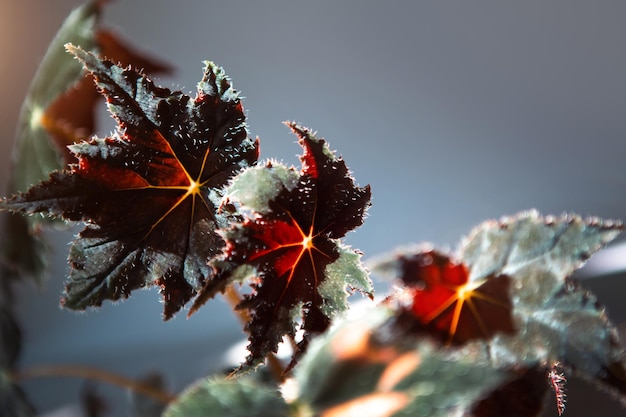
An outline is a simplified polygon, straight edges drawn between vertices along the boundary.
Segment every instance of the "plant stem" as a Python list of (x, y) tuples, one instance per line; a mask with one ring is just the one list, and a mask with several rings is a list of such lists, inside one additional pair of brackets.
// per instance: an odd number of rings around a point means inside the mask
[[(234, 287), (234, 285), (229, 285), (224, 292), (224, 296), (235, 313), (241, 322), (245, 325), (251, 320), (250, 316), (247, 310), (237, 309), (236, 306), (239, 305), (242, 300), (241, 296)], [(277, 382), (281, 383), (284, 379), (285, 367), (274, 353), (270, 353), (266, 358), (269, 369)]]
[(226, 300), (227, 300), (233, 311), (238, 317), (242, 324), (246, 325), (251, 319), (249, 314), (247, 310), (243, 309), (236, 309), (237, 305), (243, 300), (240, 295), (233, 285), (229, 285), (224, 292), (224, 296)]
[(125, 388), (137, 393), (150, 397), (166, 405), (177, 397), (168, 392), (123, 376), (100, 369), (87, 366), (77, 365), (39, 365), (25, 370), (12, 373), (11, 378), (15, 381), (45, 377), (76, 377), (99, 381)]

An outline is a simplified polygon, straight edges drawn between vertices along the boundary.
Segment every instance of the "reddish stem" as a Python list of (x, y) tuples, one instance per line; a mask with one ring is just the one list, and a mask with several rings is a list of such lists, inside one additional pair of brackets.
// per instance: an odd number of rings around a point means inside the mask
[(177, 397), (168, 392), (123, 376), (100, 369), (79, 365), (40, 365), (21, 371), (15, 372), (11, 375), (11, 379), (15, 381), (45, 377), (75, 377), (99, 381), (131, 390), (132, 391), (152, 398), (166, 405)]

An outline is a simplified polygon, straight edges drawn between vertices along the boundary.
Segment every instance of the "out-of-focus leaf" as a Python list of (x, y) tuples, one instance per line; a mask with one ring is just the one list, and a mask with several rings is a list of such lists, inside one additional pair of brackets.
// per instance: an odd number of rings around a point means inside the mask
[(12, 369), (16, 361), (20, 351), (21, 340), (20, 339), (20, 331), (13, 315), (8, 306), (0, 305), (0, 372), (3, 370)]
[(37, 280), (40, 279), (47, 263), (45, 257), (48, 245), (41, 236), (41, 220), (23, 216), (19, 214), (7, 212), (2, 212), (0, 215), (0, 229), (4, 233), (0, 237), (0, 251), (1, 257), (0, 264), (4, 275), (3, 279), (8, 283), (25, 275), (33, 277)]
[(505, 275), (492, 275), (477, 281), (469, 282), (469, 270), (462, 262), (456, 261), (449, 255), (428, 248), (421, 250), (400, 254), (393, 260), (403, 283), (410, 288), (404, 296), (412, 298), (410, 305), (406, 310), (407, 315), (414, 319), (416, 328), (421, 328), (433, 335), (438, 336), (448, 344), (461, 344), (474, 339), (489, 339), (499, 333), (514, 333), (510, 292), (511, 278)]
[[(46, 178), (50, 172), (63, 166), (64, 162), (62, 155), (65, 151), (57, 147), (48, 134), (44, 125), (44, 113), (51, 103), (83, 77), (81, 66), (65, 52), (64, 45), (70, 41), (87, 49), (94, 49), (95, 45), (94, 32), (97, 24), (101, 1), (92, 1), (75, 9), (67, 18), (51, 43), (31, 83), (21, 109), (18, 121), (13, 153), (13, 162), (8, 189), (10, 193), (27, 190), (30, 186)], [(38, 232), (40, 224), (46, 221), (42, 218), (21, 218), (17, 215), (3, 216), (2, 260), (7, 266), (7, 270), (14, 278), (24, 275), (33, 276), (37, 281), (41, 280), (45, 265), (44, 250), (45, 246)], [(84, 110), (79, 106), (79, 112)]]
[(544, 370), (531, 369), (527, 370), (522, 370), (516, 378), (504, 385), (491, 392), (488, 396), (473, 406), (468, 416), (477, 417), (532, 417), (539, 416), (544, 408), (545, 400), (549, 392), (549, 388), (545, 382), (546, 376)]
[(9, 381), (7, 377), (0, 370), (0, 415), (10, 417), (35, 417), (36, 413), (34, 408), (28, 400), (22, 389), (18, 386)]
[(162, 416), (165, 417), (286, 417), (290, 415), (288, 406), (277, 390), (272, 388), (260, 385), (246, 378), (223, 380), (209, 378), (196, 383), (181, 394), (178, 399), (170, 404)]
[(70, 248), (69, 262), (72, 266), (63, 302), (66, 307), (80, 309), (100, 305), (104, 299), (116, 300), (129, 295), (132, 290), (158, 284), (164, 297), (164, 317), (168, 319), (185, 304), (213, 273), (206, 261), (221, 252), (224, 243), (215, 231), (226, 220), (218, 215), (216, 207), (221, 198), (221, 190), (237, 170), (255, 162), (258, 156), (258, 143), (248, 138), (242, 104), (222, 69), (208, 62), (195, 98), (157, 86), (146, 76), (131, 69), (125, 69), (75, 47), (69, 47), (96, 79), (119, 126), (118, 131), (111, 137), (73, 144), (71, 149), (79, 161), (67, 170), (53, 172), (48, 180), (2, 203), (2, 208), (27, 213), (43, 213), (70, 221), (82, 221), (88, 224)]
[(84, 417), (100, 417), (104, 416), (107, 409), (106, 402), (102, 396), (98, 394), (96, 386), (90, 383), (86, 383), (83, 388), (81, 392), (80, 399), (81, 407), (84, 413)]
[(240, 205), (246, 217), (243, 222), (234, 222), (221, 233), (226, 243), (225, 253), (212, 264), (218, 271), (215, 278), (207, 282), (194, 304), (192, 312), (207, 299), (241, 278), (244, 267), (253, 278), (253, 293), (246, 295), (237, 308), (249, 310), (251, 318), (246, 327), (250, 334), (249, 354), (245, 367), (255, 366), (276, 348), (285, 335), (295, 336), (297, 321), (301, 319), (304, 335), (294, 355), (294, 360), (305, 349), (310, 337), (326, 330), (335, 314), (347, 309), (348, 289), (361, 291), (371, 297), (373, 290), (367, 273), (361, 265), (359, 253), (342, 244), (340, 240), (348, 232), (362, 224), (366, 209), (370, 204), (370, 187), (357, 187), (344, 161), (332, 152), (324, 140), (318, 138), (309, 130), (294, 123), (288, 123), (303, 149), (301, 172), (274, 162), (248, 169), (235, 178), (226, 192), (226, 198), (229, 203)]
[[(533, 369), (545, 371), (553, 363), (558, 362), (616, 394), (626, 405), (626, 357), (615, 328), (594, 296), (578, 287), (569, 277), (578, 268), (593, 254), (617, 236), (622, 230), (621, 223), (593, 218), (583, 219), (577, 216), (543, 217), (533, 210), (496, 221), (488, 221), (478, 226), (463, 241), (455, 260), (467, 269), (468, 279), (466, 284), (451, 286), (450, 300), (463, 299), (467, 302), (472, 300), (467, 294), (492, 280), (506, 280), (508, 284), (495, 293), (482, 291), (477, 297), (495, 304), (499, 300), (506, 308), (494, 324), (486, 319), (481, 323), (489, 337), (468, 341), (460, 347), (468, 354), (487, 360), (496, 368)], [(413, 303), (427, 303), (431, 301), (414, 295), (428, 290), (431, 264), (418, 262), (428, 251), (418, 250), (396, 255), (378, 265), (376, 269), (394, 273), (406, 286), (404, 292), (389, 299), (401, 306), (397, 323), (405, 331), (424, 330), (422, 317), (414, 313), (426, 309)], [(502, 316), (509, 314), (512, 319), (513, 332), (496, 331)], [(447, 303), (444, 298), (434, 297), (443, 310), (453, 307), (454, 302)], [(473, 314), (480, 315), (480, 310), (469, 303)], [(457, 327), (464, 324), (458, 320)]]
[(535, 211), (495, 222), (487, 222), (475, 229), (464, 241), (460, 251), (462, 260), (472, 266), (472, 278), (479, 280), (487, 274), (504, 274), (512, 277), (511, 297), (514, 301), (514, 324), (518, 330), (515, 335), (495, 337), (488, 345), (493, 362), (502, 366), (513, 363), (536, 364), (547, 364), (558, 362), (615, 393), (626, 405), (626, 356), (617, 336), (617, 330), (607, 317), (605, 310), (594, 295), (582, 289), (568, 277), (592, 255), (622, 232), (622, 223), (593, 218), (583, 219), (577, 216), (541, 217)]
[(343, 322), (323, 337), (314, 340), (294, 372), (297, 390), (296, 403), (298, 407), (312, 411), (311, 415), (323, 417), (346, 416), (373, 417), (402, 416), (447, 416), (469, 410), (471, 406), (498, 386), (509, 380), (511, 376), (509, 372), (492, 368), (488, 362), (482, 362), (456, 355), (450, 350), (442, 350), (436, 345), (426, 339), (416, 339), (398, 340), (388, 337), (386, 323), (395, 312), (384, 307), (377, 307), (360, 318)]
[[(115, 61), (127, 65), (132, 64), (152, 74), (170, 72), (170, 67), (131, 49), (114, 34), (100, 28), (99, 19), (105, 0), (93, 0), (75, 9), (67, 18), (51, 43), (37, 71), (24, 100), (19, 118), (13, 154), (12, 177), (8, 185), (8, 192), (26, 191), (30, 186), (46, 179), (53, 170), (61, 169), (69, 162), (76, 162), (66, 146), (72, 143), (88, 139), (95, 131), (95, 112), (97, 103), (102, 99), (90, 76), (84, 75), (80, 64), (67, 54), (64, 47), (65, 43), (73, 43), (87, 50), (97, 51)], [(50, 219), (40, 217), (20, 218), (16, 215), (3, 218), (6, 238), (2, 244), (3, 259), (13, 276), (29, 275), (40, 281), (45, 265), (45, 245), (39, 232), (41, 224), (50, 224)]]
[[(131, 414), (135, 417), (160, 417), (165, 409), (165, 405), (161, 402), (157, 401), (153, 398), (134, 391), (129, 391), (131, 406)], [(164, 377), (158, 373), (150, 373), (138, 381), (143, 384), (159, 391), (165, 391), (166, 386)]]
[(85, 76), (82, 67), (65, 50), (65, 45), (69, 43), (77, 45), (86, 50), (95, 51), (122, 65), (130, 65), (152, 74), (170, 72), (172, 67), (137, 52), (130, 48), (110, 31), (99, 28), (99, 21), (104, 1), (100, 0), (93, 0), (77, 8), (68, 16), (55, 36), (37, 70), (23, 103), (19, 119), (14, 154), (14, 169), (12, 182), (9, 188), (11, 192), (24, 191), (33, 185), (47, 178), (50, 172), (64, 167), (67, 158), (72, 158), (64, 147), (69, 144), (88, 139), (95, 130), (95, 105), (101, 97), (89, 76)]
[(23, 103), (19, 121), (14, 153), (15, 160), (12, 186), (9, 187), (11, 192), (27, 190), (31, 186), (48, 177), (49, 173), (62, 167), (59, 150), (51, 141), (42, 123), (42, 116), (51, 103), (83, 77), (81, 66), (65, 52), (64, 44), (71, 43), (79, 45), (88, 50), (94, 49), (96, 45), (94, 37), (100, 11), (100, 2), (93, 1), (76, 8), (67, 18), (51, 43), (36, 73)]

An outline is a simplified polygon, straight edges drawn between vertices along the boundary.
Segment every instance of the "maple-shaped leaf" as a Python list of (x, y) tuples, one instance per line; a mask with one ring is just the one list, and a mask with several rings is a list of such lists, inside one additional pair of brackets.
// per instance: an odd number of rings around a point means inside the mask
[[(626, 404), (626, 357), (614, 326), (595, 297), (575, 284), (570, 277), (589, 257), (617, 236), (622, 231), (622, 223), (568, 215), (560, 217), (542, 217), (534, 210), (496, 221), (488, 221), (478, 226), (463, 241), (455, 258), (466, 270), (468, 288), (479, 291), (476, 298), (490, 307), (484, 311), (468, 307), (476, 317), (480, 317), (487, 330), (483, 338), (463, 338), (472, 354), (487, 358), (496, 367), (536, 368), (545, 370), (545, 365), (558, 362), (620, 396)], [(439, 310), (445, 312), (446, 297), (434, 292), (428, 297), (429, 277), (437, 274), (425, 273), (424, 265), (407, 267), (406, 259), (423, 259), (424, 253), (419, 251), (401, 254), (379, 264), (378, 269), (395, 273), (408, 287), (405, 293), (393, 297), (402, 307), (399, 322), (404, 329), (412, 329), (409, 312), (436, 311), (429, 303), (441, 306)], [(441, 274), (449, 281), (457, 280), (459, 274), (453, 265)], [(505, 283), (489, 291), (483, 286), (490, 282), (498, 282), (504, 278)], [(503, 316), (511, 320), (512, 331), (502, 331)], [(463, 332), (461, 320), (462, 316), (457, 314), (456, 333)], [(414, 322), (423, 324), (423, 317), (416, 313)], [(456, 299), (466, 299), (466, 289)], [(491, 318), (488, 311), (498, 315)], [(423, 291), (424, 296), (413, 296)]]
[(527, 364), (539, 363), (546, 364), (558, 362), (595, 380), (604, 380), (618, 372), (623, 373), (623, 362), (626, 358), (618, 339), (616, 330), (596, 297), (576, 284), (570, 277), (589, 257), (619, 235), (623, 228), (621, 222), (567, 215), (559, 217), (543, 217), (534, 211), (495, 221), (488, 221), (477, 227), (464, 239), (460, 248), (460, 257), (472, 267), (471, 280), (479, 280), (489, 275), (498, 274), (510, 276), (512, 280), (510, 290), (516, 334), (495, 338), (491, 343), (494, 361), (509, 363), (511, 356)]
[[(88, 139), (96, 130), (95, 116), (97, 105), (102, 99), (90, 75), (83, 74), (81, 65), (65, 52), (64, 45), (69, 42), (80, 46), (84, 49), (98, 52), (115, 62), (140, 68), (151, 74), (171, 72), (171, 67), (132, 49), (114, 33), (101, 27), (100, 18), (105, 1), (95, 0), (86, 3), (73, 10), (55, 36), (39, 66), (24, 100), (18, 120), (11, 173), (7, 189), (11, 193), (26, 191), (30, 186), (46, 179), (53, 170), (61, 169), (68, 163), (76, 161), (65, 145)], [(2, 218), (5, 233), (1, 251), (4, 262), (14, 277), (27, 275), (39, 280), (44, 272), (46, 245), (41, 235), (42, 226), (51, 224), (50, 219), (41, 217), (24, 217), (16, 215), (7, 215)]]
[(243, 108), (237, 93), (231, 86), (222, 69), (208, 61), (195, 98), (157, 86), (144, 75), (132, 69), (125, 69), (70, 45), (69, 50), (77, 56), (95, 79), (106, 98), (109, 109), (119, 124), (117, 132), (111, 137), (94, 139), (70, 146), (79, 162), (66, 170), (53, 172), (49, 179), (23, 193), (2, 202), (2, 208), (29, 213), (43, 213), (73, 221), (84, 221), (87, 225), (70, 248), (69, 262), (72, 266), (63, 300), (64, 306), (77, 309), (100, 305), (104, 299), (116, 300), (128, 296), (132, 290), (155, 284), (160, 286), (165, 302), (165, 319), (169, 318), (184, 305), (211, 274), (206, 260), (222, 251), (223, 242), (214, 230), (222, 224), (214, 205), (221, 197), (220, 190), (238, 170), (257, 161), (258, 143), (247, 137)]
[(246, 327), (250, 335), (248, 366), (255, 365), (276, 348), (284, 335), (294, 335), (296, 322), (301, 316), (304, 338), (299, 345), (299, 352), (305, 348), (311, 334), (320, 333), (327, 329), (334, 314), (347, 308), (346, 287), (361, 290), (371, 296), (371, 283), (360, 263), (360, 254), (341, 243), (339, 239), (362, 223), (365, 212), (370, 203), (370, 188), (356, 186), (343, 160), (330, 151), (325, 141), (316, 137), (311, 131), (293, 123), (288, 123), (303, 149), (301, 172), (274, 162), (248, 169), (237, 176), (226, 192), (228, 202), (240, 205), (247, 218), (222, 231), (226, 244), (223, 256), (214, 263), (218, 271), (216, 278), (208, 282), (193, 306), (192, 312), (203, 302), (232, 283), (246, 276), (253, 276), (253, 292), (246, 296), (237, 308), (250, 310), (251, 318)]

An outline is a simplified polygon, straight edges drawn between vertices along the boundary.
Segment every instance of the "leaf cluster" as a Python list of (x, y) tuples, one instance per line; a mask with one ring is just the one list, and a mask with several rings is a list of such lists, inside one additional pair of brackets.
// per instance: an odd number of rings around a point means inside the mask
[[(303, 150), (298, 168), (271, 160), (259, 161), (259, 140), (250, 137), (240, 96), (221, 67), (207, 60), (194, 96), (156, 85), (146, 72), (168, 70), (166, 66), (132, 52), (113, 36), (96, 25), (102, 2), (95, 1), (74, 12), (53, 43), (25, 102), (17, 144), (15, 178), (0, 206), (10, 216), (10, 240), (21, 244), (5, 249), (1, 285), (22, 274), (40, 270), (23, 266), (42, 249), (35, 232), (44, 217), (58, 223), (82, 223), (84, 227), (70, 246), (70, 269), (61, 303), (67, 309), (82, 310), (129, 297), (134, 290), (157, 286), (163, 300), (165, 320), (188, 306), (190, 315), (221, 293), (235, 294), (234, 308), (245, 318), (249, 355), (230, 379), (211, 376), (190, 387), (165, 408), (163, 416), (447, 416), (538, 415), (552, 389), (559, 415), (564, 411), (567, 376), (576, 375), (592, 381), (626, 404), (626, 356), (616, 330), (594, 295), (581, 288), (571, 277), (575, 270), (623, 230), (620, 222), (568, 215), (547, 218), (532, 210), (479, 225), (463, 239), (455, 253), (424, 244), (399, 250), (372, 263), (373, 272), (390, 277), (396, 290), (366, 312), (348, 319), (348, 297), (357, 290), (372, 300), (375, 292), (360, 252), (342, 242), (347, 233), (362, 225), (371, 202), (370, 186), (360, 187), (344, 162), (318, 134), (294, 122), (286, 122)], [(0, 304), (0, 411), (5, 415), (30, 415), (34, 413), (12, 375), (19, 350), (20, 334), (5, 296)], [(291, 358), (272, 384), (249, 372), (274, 356), (283, 340), (293, 345)], [(101, 95), (118, 126), (110, 136), (94, 138), (93, 107)], [(138, 406), (161, 413), (162, 407), (139, 397)], [(52, 75), (54, 65), (62, 65), (63, 71)]]

